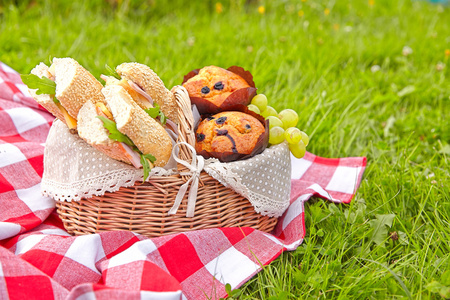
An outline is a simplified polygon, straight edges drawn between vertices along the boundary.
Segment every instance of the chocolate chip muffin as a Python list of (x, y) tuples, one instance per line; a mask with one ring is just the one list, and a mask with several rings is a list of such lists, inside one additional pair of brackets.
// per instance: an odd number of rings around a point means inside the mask
[(258, 139), (265, 131), (264, 125), (254, 117), (246, 113), (235, 111), (226, 111), (206, 118), (200, 123), (196, 131), (196, 143), (195, 147), (197, 152), (205, 151), (215, 158), (215, 154), (226, 153), (250, 154), (256, 146)]
[[(182, 84), (186, 88), (193, 103), (197, 105), (195, 99), (203, 99), (209, 102), (210, 105), (206, 105), (206, 110), (201, 111), (205, 105), (200, 104), (200, 108), (199, 109), (201, 113), (214, 113), (219, 111), (219, 110), (214, 111), (213, 107), (222, 108), (220, 111), (224, 111), (223, 106), (226, 99), (233, 93), (241, 89), (251, 88), (250, 87), (249, 83), (242, 77), (235, 73), (216, 66), (208, 66), (199, 70), (197, 74)], [(248, 97), (248, 92), (243, 94), (244, 97), (238, 96), (229, 103), (225, 103), (228, 106), (235, 104), (240, 104), (247, 105), (252, 99)]]

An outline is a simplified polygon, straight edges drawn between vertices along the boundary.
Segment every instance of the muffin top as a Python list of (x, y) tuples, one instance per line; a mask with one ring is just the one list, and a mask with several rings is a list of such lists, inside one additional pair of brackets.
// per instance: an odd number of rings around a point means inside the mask
[(192, 97), (196, 97), (206, 99), (218, 107), (220, 107), (227, 97), (232, 93), (240, 89), (250, 87), (250, 85), (240, 76), (232, 72), (216, 66), (208, 66), (199, 70), (199, 73), (195, 76), (186, 81), (183, 85), (187, 90), (191, 98)]
[(253, 116), (242, 112), (232, 111), (225, 111), (206, 118), (200, 123), (196, 131), (196, 152), (205, 151), (209, 153), (222, 153), (226, 152), (244, 154), (250, 154), (256, 146), (258, 139), (265, 131), (263, 124)]

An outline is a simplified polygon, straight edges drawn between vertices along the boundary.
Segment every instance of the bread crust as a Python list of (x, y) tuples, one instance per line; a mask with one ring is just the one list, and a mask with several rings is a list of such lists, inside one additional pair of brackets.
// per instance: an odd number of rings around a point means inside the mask
[(118, 130), (129, 137), (143, 154), (152, 154), (156, 159), (153, 165), (161, 167), (167, 164), (170, 158), (172, 149), (172, 142), (168, 134), (158, 122), (152, 118), (140, 107), (133, 100), (123, 87), (118, 85), (112, 85), (104, 87), (102, 92), (105, 97), (108, 109), (110, 110), (116, 122)]
[(170, 119), (174, 122), (178, 124), (177, 105), (175, 96), (167, 89), (162, 81), (152, 69), (145, 65), (137, 63), (124, 63), (116, 67), (117, 72), (121, 77), (132, 81), (138, 85), (159, 105), (162, 112)]
[[(60, 120), (64, 123), (66, 123), (64, 116), (61, 111), (53, 101), (53, 96), (47, 94), (43, 94), (37, 95), (36, 93), (37, 89), (28, 89), (31, 95), (35, 101)], [(31, 74), (37, 75), (39, 78), (45, 77), (50, 78), (51, 74), (49, 71), (49, 67), (42, 62), (31, 70)]]
[(54, 58), (52, 66), (55, 71), (56, 93), (56, 97), (61, 103), (61, 104), (73, 118), (77, 119), (79, 111), (86, 101), (91, 101), (93, 103), (100, 102), (104, 102), (104, 98), (101, 92), (103, 85), (88, 71), (72, 58)]

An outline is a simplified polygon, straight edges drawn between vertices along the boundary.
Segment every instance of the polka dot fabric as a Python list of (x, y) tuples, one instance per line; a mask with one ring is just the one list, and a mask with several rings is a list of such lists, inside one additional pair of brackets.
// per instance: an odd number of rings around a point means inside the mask
[(224, 185), (234, 190), (248, 199), (254, 207), (256, 212), (265, 215), (277, 217), (281, 216), (289, 205), (291, 182), (291, 174), (290, 153), (287, 144), (282, 143), (266, 149), (264, 152), (249, 159), (245, 160), (227, 163), (222, 163), (216, 160), (211, 160), (205, 167), (205, 171)]

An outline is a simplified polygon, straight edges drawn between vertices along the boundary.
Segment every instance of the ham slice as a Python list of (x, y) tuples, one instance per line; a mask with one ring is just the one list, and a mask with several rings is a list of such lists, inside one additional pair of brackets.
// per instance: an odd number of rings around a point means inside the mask
[(167, 125), (172, 128), (173, 131), (176, 135), (178, 138), (179, 133), (177, 124), (171, 120), (167, 118), (166, 119), (166, 125)]
[(121, 146), (122, 146), (123, 150), (126, 155), (130, 160), (134, 167), (138, 168), (142, 167), (142, 165), (140, 161), (140, 155), (131, 149), (131, 147), (124, 143), (120, 142)]
[(130, 87), (142, 96), (147, 99), (152, 106), (154, 102), (150, 95), (149, 95), (140, 87), (137, 84), (130, 80), (128, 80), (128, 83)]

